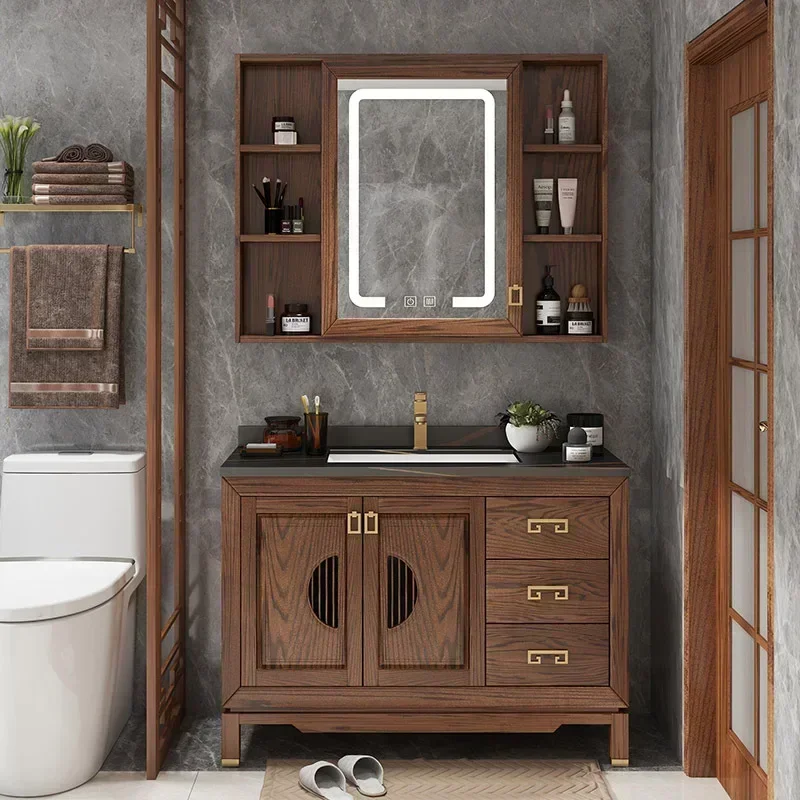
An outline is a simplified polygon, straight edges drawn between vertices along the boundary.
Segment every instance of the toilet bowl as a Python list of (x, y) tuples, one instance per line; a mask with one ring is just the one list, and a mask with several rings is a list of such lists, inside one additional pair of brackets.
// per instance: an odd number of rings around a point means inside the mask
[[(55, 453), (44, 459), (15, 463), (12, 456), (4, 462), (2, 494), (0, 498), (0, 795), (37, 796), (63, 792), (89, 780), (100, 768), (130, 715), (132, 701), (136, 590), (143, 576), (144, 514), (144, 455), (130, 454), (116, 464), (103, 459), (63, 460)], [(27, 504), (24, 519), (17, 512)]]

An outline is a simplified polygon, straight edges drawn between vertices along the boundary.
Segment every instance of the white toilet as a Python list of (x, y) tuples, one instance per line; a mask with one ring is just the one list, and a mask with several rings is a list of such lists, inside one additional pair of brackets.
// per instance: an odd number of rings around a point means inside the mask
[(37, 796), (66, 791), (87, 781), (99, 770), (130, 715), (132, 702), (136, 591), (145, 574), (145, 455), (131, 452), (13, 454), (4, 460), (0, 509), (0, 795)]

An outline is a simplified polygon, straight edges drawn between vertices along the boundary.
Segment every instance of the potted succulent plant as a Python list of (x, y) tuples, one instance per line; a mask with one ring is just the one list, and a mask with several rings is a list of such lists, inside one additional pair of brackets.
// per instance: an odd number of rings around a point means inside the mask
[(5, 169), (3, 174), (2, 195), (1, 201), (11, 203), (23, 203), (23, 175), (27, 151), (30, 141), (41, 128), (40, 124), (29, 117), (13, 117), (8, 115), (0, 119), (0, 143), (5, 163)]
[(560, 422), (559, 417), (535, 403), (527, 401), (525, 402), (514, 402), (509, 405), (506, 411), (497, 415), (500, 423), (505, 425), (505, 432), (509, 443), (517, 452), (532, 453), (540, 452), (546, 449), (556, 436)]

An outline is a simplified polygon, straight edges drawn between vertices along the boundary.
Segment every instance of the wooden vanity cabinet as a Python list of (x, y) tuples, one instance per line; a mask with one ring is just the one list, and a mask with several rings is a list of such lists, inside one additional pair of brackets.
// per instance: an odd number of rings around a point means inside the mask
[(223, 766), (238, 765), (240, 724), (291, 724), (304, 731), (553, 731), (565, 723), (610, 725), (612, 763), (627, 762), (627, 544), (628, 484), (626, 478), (514, 479), (476, 478), (362, 479), (223, 478)]

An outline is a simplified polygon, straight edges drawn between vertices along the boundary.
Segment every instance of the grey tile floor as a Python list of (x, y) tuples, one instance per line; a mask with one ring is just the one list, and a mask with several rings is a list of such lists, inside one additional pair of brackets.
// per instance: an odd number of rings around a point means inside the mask
[[(596, 759), (604, 769), (608, 769), (608, 728), (593, 726), (566, 726), (550, 734), (304, 734), (290, 727), (243, 727), (241, 770), (263, 770), (268, 758), (306, 758), (310, 760), (337, 758), (347, 753), (367, 752), (379, 758), (460, 758), (519, 757)], [(195, 718), (185, 720), (164, 766), (165, 771), (214, 771), (220, 769), (220, 718)], [(651, 717), (634, 715), (631, 719), (631, 770), (668, 771), (682, 769)], [(131, 718), (103, 767), (106, 771), (142, 771), (145, 765), (145, 727), (143, 718)]]

